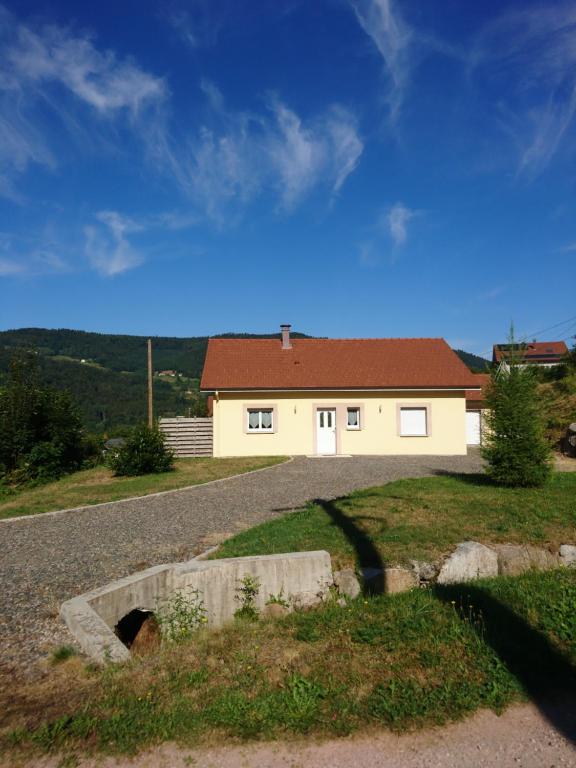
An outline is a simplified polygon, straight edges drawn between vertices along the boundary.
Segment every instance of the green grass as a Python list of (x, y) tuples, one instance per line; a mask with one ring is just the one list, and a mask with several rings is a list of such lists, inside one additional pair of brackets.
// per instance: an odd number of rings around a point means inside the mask
[(34, 488), (15, 490), (0, 485), (0, 519), (23, 515), (29, 515), (140, 496), (167, 490), (172, 490), (274, 465), (285, 460), (281, 457), (250, 457), (246, 458), (196, 458), (175, 460), (175, 471), (138, 477), (114, 477), (109, 469), (102, 467), (86, 470), (69, 475), (55, 482)]
[(225, 542), (213, 557), (230, 557), (323, 549), (331, 553), (334, 567), (367, 565), (362, 559), (363, 554), (374, 559), (373, 548), (385, 564), (403, 564), (410, 558), (434, 560), (462, 541), (533, 543), (537, 545), (576, 542), (576, 473), (557, 473), (544, 489), (504, 489), (493, 486), (482, 476), (449, 476), (402, 480), (379, 487), (357, 492), (331, 503), (318, 503), (242, 532)]
[(566, 570), (479, 582), (467, 585), (355, 600), (343, 608), (332, 602), (315, 611), (297, 612), (279, 620), (239, 621), (217, 632), (202, 632), (193, 640), (170, 647), (154, 658), (136, 660), (123, 667), (110, 667), (100, 672), (79, 672), (77, 658), (56, 667), (59, 675), (70, 662), (73, 687), (61, 676), (61, 696), (53, 680), (44, 680), (33, 694), (24, 690), (20, 712), (8, 707), (0, 743), (5, 750), (21, 749), (26, 757), (35, 749), (85, 754), (87, 750), (132, 753), (169, 740), (186, 745), (221, 743), (227, 739), (267, 739), (307, 735), (324, 736), (345, 735), (377, 724), (398, 731), (456, 720), (484, 706), (499, 712), (512, 702), (529, 697), (540, 703), (558, 686), (573, 687), (576, 656), (576, 571)]

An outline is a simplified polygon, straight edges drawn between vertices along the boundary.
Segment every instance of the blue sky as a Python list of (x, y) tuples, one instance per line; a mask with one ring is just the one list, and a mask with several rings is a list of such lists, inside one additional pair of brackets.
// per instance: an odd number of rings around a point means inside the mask
[[(443, 336), (454, 345), (482, 355), (505, 336), (512, 319), (519, 336), (535, 333), (575, 315), (576, 261), (576, 7), (573, 2), (463, 2), (455, 0), (162, 0), (86, 3), (19, 0), (0, 9), (0, 327), (42, 326), (129, 333), (188, 336), (233, 331), (269, 332), (285, 321), (308, 333), (331, 336)], [(564, 338), (576, 333), (576, 323), (565, 323), (544, 336)]]

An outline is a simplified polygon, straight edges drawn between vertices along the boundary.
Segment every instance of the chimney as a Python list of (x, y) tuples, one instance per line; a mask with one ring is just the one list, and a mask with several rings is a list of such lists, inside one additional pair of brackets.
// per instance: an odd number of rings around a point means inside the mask
[(291, 324), (281, 324), (280, 329), (281, 329), (282, 345), (282, 349), (291, 349), (292, 347), (290, 340), (290, 334)]

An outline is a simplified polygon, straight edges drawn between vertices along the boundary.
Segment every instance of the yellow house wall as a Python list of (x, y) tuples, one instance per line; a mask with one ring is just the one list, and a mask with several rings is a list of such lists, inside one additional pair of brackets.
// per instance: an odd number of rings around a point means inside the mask
[[(315, 436), (316, 405), (337, 407), (337, 453), (357, 455), (466, 455), (465, 392), (454, 392), (415, 392), (409, 393), (355, 392), (334, 394), (325, 392), (279, 393), (221, 393), (214, 401), (214, 456), (287, 455), (312, 455), (316, 453)], [(397, 410), (399, 404), (430, 406), (429, 435), (425, 437), (399, 437)], [(274, 433), (246, 434), (246, 406), (267, 406), (276, 408), (276, 429)], [(363, 410), (362, 428), (358, 430), (346, 430), (346, 406), (359, 405)]]

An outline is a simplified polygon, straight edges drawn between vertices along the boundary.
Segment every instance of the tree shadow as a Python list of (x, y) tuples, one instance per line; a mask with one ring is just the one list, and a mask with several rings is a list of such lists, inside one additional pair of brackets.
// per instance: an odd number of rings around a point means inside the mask
[(430, 471), (434, 476), (449, 477), (464, 483), (478, 487), (491, 487), (495, 488), (499, 487), (486, 473), (469, 473), (457, 472), (441, 469), (435, 469)]
[(570, 660), (542, 634), (527, 623), (524, 619), (480, 587), (468, 583), (445, 586), (437, 585), (434, 589), (435, 596), (444, 603), (454, 603), (462, 619), (469, 622), (468, 606), (472, 605), (476, 615), (481, 615), (481, 621), (468, 623), (495, 652), (511, 673), (515, 676), (530, 699), (556, 730), (572, 743), (576, 743), (576, 671)]
[(313, 502), (321, 507), (331, 519), (335, 525), (339, 527), (355, 551), (358, 563), (363, 572), (373, 572), (373, 577), (364, 579), (364, 594), (375, 595), (384, 593), (384, 562), (378, 549), (369, 535), (365, 532), (350, 518), (341, 511), (333, 501), (317, 499)]

